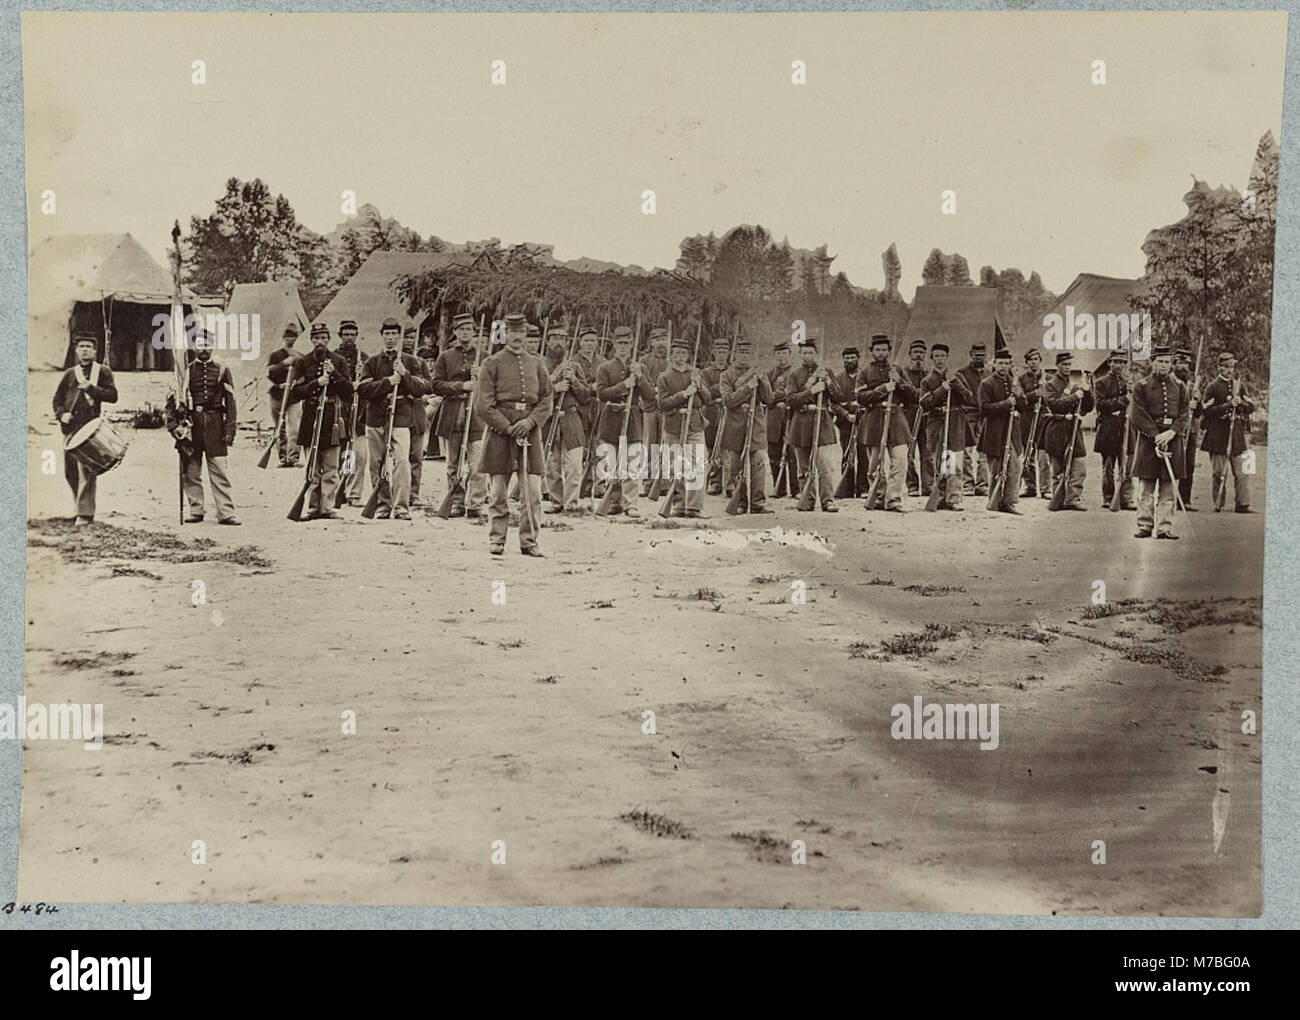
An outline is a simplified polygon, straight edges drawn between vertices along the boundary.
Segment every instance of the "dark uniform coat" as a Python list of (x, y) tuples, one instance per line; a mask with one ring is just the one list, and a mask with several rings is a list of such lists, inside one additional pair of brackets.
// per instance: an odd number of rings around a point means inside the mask
[[(287, 349), (282, 346), (269, 354), (267, 360), (267, 375), (271, 382), (270, 392), (273, 399), (280, 400), (283, 396), (288, 377), (291, 364), (301, 359), (305, 355), (300, 351)], [(294, 375), (301, 369), (294, 369)]]
[(1103, 457), (1123, 457), (1129, 396), (1126, 382), (1113, 370), (1095, 379), (1095, 390), (1097, 421), (1094, 452)]
[(508, 474), (518, 469), (520, 447), (509, 431), (511, 425), (526, 418), (530, 423), (527, 470), (529, 474), (542, 474), (544, 470), (542, 429), (553, 412), (553, 392), (545, 360), (526, 351), (515, 354), (506, 348), (482, 361), (476, 393), (476, 410), (488, 427), (477, 471), (490, 474)]
[[(1229, 421), (1232, 417), (1231, 398), (1231, 384), (1221, 377), (1217, 377), (1206, 386), (1201, 406), (1204, 428), (1201, 449), (1212, 454), (1222, 455), (1228, 452), (1228, 433)], [(1245, 437), (1249, 416), (1255, 409), (1254, 403), (1247, 398), (1238, 378), (1234, 380), (1238, 387), (1239, 402), (1233, 422), (1231, 456), (1236, 457), (1245, 452), (1247, 446)]]
[(588, 384), (586, 398), (580, 398), (580, 413), (585, 434), (591, 436), (594, 430), (601, 405), (596, 393), (596, 385), (597, 373), (602, 359), (595, 353), (589, 360), (580, 353), (576, 353), (573, 359), (575, 365), (580, 367), (584, 381)]
[(989, 377), (991, 373), (988, 368), (977, 369), (969, 363), (956, 373), (965, 383), (969, 394), (968, 401), (965, 405), (968, 428), (968, 445), (975, 445), (981, 421), (981, 417), (979, 405), (979, 389), (983, 380)]
[(791, 370), (791, 366), (774, 366), (768, 373), (768, 380), (774, 395), (774, 405), (766, 416), (767, 424), (767, 440), (770, 445), (780, 442), (785, 434), (788, 411), (784, 401), (785, 381)]
[[(583, 418), (583, 409), (589, 403), (594, 391), (594, 381), (588, 377), (582, 363), (575, 358), (569, 361), (575, 371), (568, 390), (557, 394), (559, 410), (556, 440), (558, 449), (566, 451), (585, 447), (587, 434)], [(563, 362), (552, 370), (551, 379), (553, 386), (563, 380)]]
[(236, 408), (234, 384), (229, 369), (212, 359), (205, 361), (196, 358), (189, 366), (189, 390), (193, 412), (193, 450), (202, 451), (211, 457), (225, 457), (229, 446), (233, 442), (236, 428)]
[(659, 377), (656, 384), (656, 395), (657, 405), (661, 413), (661, 442), (677, 442), (681, 439), (683, 421), (686, 416), (686, 404), (691, 405), (687, 435), (704, 431), (705, 423), (703, 408), (711, 396), (707, 383), (701, 383), (692, 401), (684, 392), (693, 380), (690, 368), (680, 371), (670, 365)]
[(92, 420), (100, 416), (102, 403), (117, 403), (118, 396), (112, 372), (107, 365), (100, 364), (97, 384), (88, 387), (83, 391), (78, 388), (77, 377), (89, 378), (92, 365), (83, 370), (78, 364), (64, 371), (53, 397), (53, 407), (56, 419), (66, 412), (72, 414), (69, 423), (59, 425), (64, 435), (72, 435)]
[(1073, 416), (1076, 411), (1085, 415), (1094, 408), (1094, 397), (1091, 391), (1077, 391), (1066, 397), (1065, 391), (1069, 382), (1068, 376), (1063, 376), (1058, 372), (1054, 372), (1047, 377), (1044, 386), (1044, 414), (1050, 412), (1052, 417), (1048, 421), (1044, 431), (1043, 448), (1050, 456), (1062, 460), (1066, 458), (1070, 435), (1074, 435), (1073, 457), (1086, 457), (1082, 425), (1075, 427)]
[[(352, 341), (342, 341), (334, 352), (343, 358), (347, 366), (347, 377), (352, 384), (352, 395), (342, 402), (341, 412), (346, 420), (355, 421), (354, 436), (361, 436), (365, 435), (365, 403), (356, 392), (359, 369), (364, 366), (367, 358)], [(361, 402), (354, 413), (353, 405)]]
[(463, 349), (453, 346), (441, 353), (435, 362), (431, 377), (431, 391), (444, 399), (437, 423), (437, 434), (444, 439), (464, 435), (466, 410), (470, 415), (470, 434), (472, 439), (482, 432), (482, 424), (478, 417), (472, 391), (462, 390), (462, 384), (469, 381), (476, 354), (473, 349)]
[[(859, 442), (870, 447), (878, 447), (882, 438), (885, 404), (890, 403), (887, 445), (891, 447), (911, 444), (912, 434), (906, 410), (906, 401), (915, 402), (917, 395), (910, 383), (893, 372), (891, 363), (880, 364), (870, 361), (858, 374), (856, 385), (857, 399), (866, 410), (859, 433)], [(897, 384), (890, 401), (885, 387), (892, 378)]]
[[(1026, 397), (1026, 410), (1020, 421), (1021, 438), (1023, 446), (1027, 448), (1032, 442), (1036, 450), (1042, 448), (1048, 413), (1045, 403), (1040, 404), (1040, 399), (1045, 396), (1043, 372), (1027, 370), (1019, 375), (1018, 381)], [(1033, 422), (1037, 410), (1037, 425)], [(1035, 431), (1035, 435), (1031, 437), (1031, 430)]]
[(817, 445), (820, 447), (839, 443), (831, 406), (846, 399), (837, 387), (833, 377), (828, 380), (825, 389), (820, 393), (822, 408), (820, 427), (816, 426), (818, 417), (816, 410), (819, 394), (811, 392), (809, 380), (818, 367), (801, 364), (792, 368), (785, 378), (785, 400), (792, 416), (788, 437), (788, 445), (800, 448), (810, 448), (813, 444), (814, 431), (817, 433)]
[[(902, 369), (901, 374), (908, 383), (910, 390), (904, 394), (902, 404), (910, 432), (923, 428), (923, 418), (917, 416), (920, 409), (920, 390), (921, 384), (927, 373), (923, 367), (914, 369), (909, 366)], [(896, 391), (896, 402), (898, 396)]]
[[(611, 358), (599, 366), (596, 381), (596, 390), (602, 409), (599, 424), (598, 440), (616, 446), (619, 442), (629, 390), (624, 383), (629, 374), (629, 367), (617, 358)], [(636, 410), (637, 398), (643, 404), (647, 401), (653, 402), (657, 399), (655, 390), (648, 378), (645, 365), (633, 391), (633, 404), (631, 413), (627, 415), (626, 439), (629, 444), (642, 441), (643, 430), (641, 417)]]
[[(662, 356), (651, 353), (641, 359), (643, 371), (653, 394), (656, 390), (659, 377), (668, 367), (668, 354)], [(640, 409), (644, 412), (657, 412), (657, 396), (652, 396), (647, 399), (643, 394), (640, 399)]]
[[(726, 417), (723, 432), (723, 449), (736, 452), (744, 452), (751, 396), (756, 396), (749, 451), (766, 450), (768, 408), (775, 402), (775, 395), (767, 374), (756, 366), (744, 372), (735, 366), (730, 366), (720, 374), (718, 382), (722, 404), (726, 409)], [(746, 384), (737, 389), (737, 384), (752, 371), (757, 378), (758, 384), (753, 391)]]
[(1138, 437), (1134, 459), (1133, 476), (1144, 479), (1168, 477), (1168, 469), (1156, 452), (1154, 438), (1160, 433), (1172, 428), (1177, 434), (1168, 447), (1175, 478), (1182, 478), (1184, 471), (1184, 436), (1190, 420), (1190, 402), (1188, 387), (1171, 374), (1159, 380), (1154, 374), (1134, 385), (1131, 395), (1128, 416), (1130, 422)]
[[(390, 354), (386, 351), (367, 359), (357, 389), (361, 397), (367, 401), (366, 423), (369, 427), (387, 429), (389, 406), (393, 389), (390, 379), (398, 352)], [(431, 383), (424, 375), (418, 358), (412, 355), (399, 354), (407, 372), (398, 384), (398, 395), (393, 424), (393, 428), (412, 428), (415, 417), (414, 404), (430, 390)]]
[[(936, 369), (925, 376), (921, 386), (921, 404), (926, 413), (927, 447), (935, 457), (943, 449), (954, 452), (964, 450), (973, 440), (969, 433), (966, 409), (969, 403), (978, 399), (968, 393), (964, 379), (958, 374), (941, 375)], [(949, 407), (947, 427), (947, 446), (943, 446), (945, 406)], [(945, 379), (951, 382), (951, 398), (941, 388)]]
[[(1015, 395), (1011, 376), (1005, 382), (994, 372), (983, 379), (980, 385), (979, 401), (983, 425), (978, 448), (986, 456), (996, 472), (1000, 472), (1013, 408), (1023, 415), (1028, 404), (1024, 395)], [(1023, 439), (1020, 428), (1011, 429), (1011, 448), (1018, 454), (1024, 453)]]
[(297, 439), (298, 445), (308, 449), (312, 443), (316, 416), (320, 402), (320, 388), (318, 382), (327, 361), (332, 367), (332, 375), (327, 389), (324, 410), (321, 421), (320, 448), (325, 449), (339, 445), (345, 440), (346, 426), (341, 413), (349, 404), (354, 390), (346, 359), (337, 352), (315, 350), (297, 362), (289, 398), (290, 404), (302, 401), (303, 407)]

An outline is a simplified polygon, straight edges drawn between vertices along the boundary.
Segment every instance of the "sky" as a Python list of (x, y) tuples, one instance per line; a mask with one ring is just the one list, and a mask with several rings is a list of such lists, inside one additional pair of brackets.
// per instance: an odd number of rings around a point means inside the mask
[[(683, 237), (757, 222), (798, 248), (828, 244), (835, 263), (858, 287), (882, 286), (881, 252), (896, 242), (908, 300), (931, 248), (964, 254), (975, 277), (982, 265), (1039, 272), (1049, 290), (1061, 294), (1078, 272), (1140, 277), (1146, 231), (1180, 219), (1193, 177), (1244, 189), (1258, 139), (1268, 129), (1280, 139), (1286, 13), (915, 12), (858, 14), (596, 15), (250, 15), (27, 13), (23, 15), (29, 247), (51, 233), (130, 232), (164, 265), (172, 221), (210, 213), (228, 177), (261, 178), (290, 201), (301, 223), (323, 234), (341, 221), (344, 190), (421, 233), (457, 243), (491, 237), (553, 244), (556, 256), (671, 268)], [(1106, 85), (1092, 84), (1094, 60), (1105, 60)], [(194, 60), (206, 62), (206, 84), (191, 83)], [(790, 81), (795, 60), (806, 62), (806, 85)], [(945, 190), (956, 192), (956, 214), (940, 212)], [(506, 84), (492, 84), (493, 61), (505, 61)], [(54, 216), (40, 212), (46, 189), (57, 195)], [(655, 191), (655, 215), (641, 212), (645, 190)]]

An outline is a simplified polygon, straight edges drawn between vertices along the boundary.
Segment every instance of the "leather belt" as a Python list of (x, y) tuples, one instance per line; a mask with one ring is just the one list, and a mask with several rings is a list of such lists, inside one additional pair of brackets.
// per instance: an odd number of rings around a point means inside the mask
[(501, 408), (509, 408), (514, 410), (529, 411), (537, 405), (522, 401), (516, 401), (514, 402), (503, 402), (497, 406)]

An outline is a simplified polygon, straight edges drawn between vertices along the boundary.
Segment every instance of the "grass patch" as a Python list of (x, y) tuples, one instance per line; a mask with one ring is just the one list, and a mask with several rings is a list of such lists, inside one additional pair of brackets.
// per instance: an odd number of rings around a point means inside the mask
[(503, 650), (508, 650), (517, 649), (523, 647), (524, 643), (523, 639), (518, 638), (497, 641), (498, 647)]
[(895, 581), (891, 578), (874, 577), (866, 582), (869, 586), (895, 586)]
[(954, 586), (939, 584), (915, 584), (903, 586), (901, 590), (919, 595), (923, 597), (944, 596), (954, 593), (965, 593), (967, 590), (965, 586)]
[(922, 631), (900, 633), (881, 642), (880, 649), (885, 655), (909, 658), (920, 658), (928, 655), (937, 650), (939, 641), (952, 639), (958, 636), (960, 629), (948, 624), (927, 623)]
[(133, 652), (100, 652), (90, 656), (57, 656), (54, 660), (54, 664), (61, 668), (74, 671), (78, 670), (99, 668), (124, 662), (137, 654)]
[(610, 609), (615, 608), (615, 602), (611, 599), (599, 599), (587, 603), (587, 609)]
[(639, 808), (621, 815), (618, 818), (641, 831), (659, 838), (674, 839), (695, 839), (694, 834), (684, 825), (663, 815), (649, 812), (644, 809)]
[(723, 594), (713, 588), (701, 587), (694, 592), (690, 593), (685, 596), (688, 600), (718, 602), (723, 598)]
[(229, 562), (250, 567), (268, 568), (273, 565), (255, 546), (223, 547), (210, 538), (198, 538), (188, 541), (171, 532), (155, 532), (100, 523), (76, 529), (72, 519), (28, 519), (28, 545), (32, 547), (56, 548), (68, 563), (89, 564), (109, 560), (128, 561), (151, 560), (174, 563), (213, 562)]

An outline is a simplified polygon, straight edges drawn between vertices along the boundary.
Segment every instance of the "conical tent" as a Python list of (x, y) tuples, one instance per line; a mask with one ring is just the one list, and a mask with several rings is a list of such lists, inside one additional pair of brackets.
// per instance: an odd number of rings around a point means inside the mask
[(309, 325), (296, 283), (288, 280), (258, 283), (236, 284), (225, 311), (226, 316), (257, 316), (259, 340), (255, 357), (246, 360), (240, 351), (228, 350), (220, 357), (230, 368), (235, 382), (238, 417), (243, 421), (269, 418), (269, 381), (267, 377), (268, 356), (280, 346), (285, 326), (294, 325), (302, 335), (294, 350), (305, 351), (311, 349), (307, 334)]
[[(100, 338), (100, 355), (116, 370), (171, 370), (171, 351), (152, 347), (155, 315), (168, 315), (173, 297), (173, 277), (129, 233), (117, 234), (73, 234), (52, 236), (37, 246), (29, 255), (29, 370), (62, 369), (71, 363), (70, 337), (73, 330), (90, 330)], [(104, 352), (105, 331), (111, 335), (111, 351)], [(187, 313), (194, 294), (186, 289)]]
[(997, 315), (997, 293), (991, 288), (964, 286), (923, 285), (917, 287), (910, 314), (901, 339), (893, 344), (893, 362), (901, 367), (908, 365), (908, 348), (915, 338), (925, 342), (927, 349), (936, 342), (949, 345), (953, 365), (959, 368), (967, 362), (970, 347), (979, 340), (984, 343), (990, 360), (997, 349), (1012, 346), (1013, 356), (1019, 361), (1020, 352), (1016, 348), (1025, 344), (1009, 345)]
[[(1085, 273), (1079, 274), (1045, 316), (1059, 316), (1063, 331), (1075, 336), (1090, 335), (1094, 343), (1109, 336), (1115, 336), (1120, 328), (1129, 330), (1134, 322), (1130, 298), (1143, 294), (1144, 282), (1140, 279), (1114, 278)], [(1109, 345), (1099, 348), (1072, 349), (1072, 368), (1095, 372), (1111, 353)], [(1044, 365), (1052, 366), (1056, 351), (1044, 349)]]

